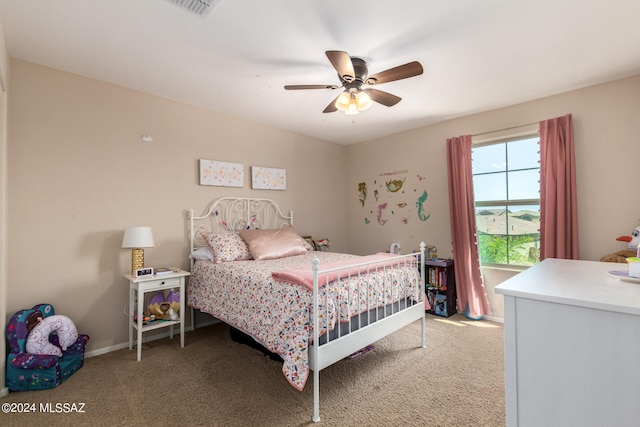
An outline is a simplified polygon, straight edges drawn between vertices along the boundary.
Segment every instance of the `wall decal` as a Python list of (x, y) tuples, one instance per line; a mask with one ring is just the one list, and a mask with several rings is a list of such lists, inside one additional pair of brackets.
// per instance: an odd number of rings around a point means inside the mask
[[(364, 218), (364, 225), (376, 223), (379, 225), (383, 225), (395, 222), (406, 225), (417, 216), (420, 221), (425, 221), (430, 218), (426, 205), (428, 194), (425, 185), (426, 179), (424, 175), (412, 173), (405, 169), (382, 172), (378, 173), (375, 178), (369, 181), (362, 180), (358, 184), (357, 200), (361, 207), (367, 209), (368, 214)], [(373, 191), (372, 199), (366, 196)], [(372, 221), (374, 216), (376, 220)]]
[(393, 179), (386, 182), (386, 187), (389, 192), (398, 192), (402, 187), (406, 179), (406, 178), (402, 180), (393, 180)]
[(387, 203), (384, 203), (378, 206), (377, 216), (377, 220), (380, 225), (384, 225), (386, 224), (388, 220), (385, 219), (384, 221), (382, 218), (383, 210), (387, 208)]
[(359, 200), (361, 202), (361, 206), (364, 207), (367, 195), (367, 186), (366, 182), (361, 182), (358, 184)]
[(418, 217), (421, 221), (425, 221), (430, 218), (430, 214), (425, 214), (424, 211), (424, 204), (427, 200), (428, 194), (426, 190), (425, 189), (422, 195), (418, 200), (415, 205), (418, 207)]

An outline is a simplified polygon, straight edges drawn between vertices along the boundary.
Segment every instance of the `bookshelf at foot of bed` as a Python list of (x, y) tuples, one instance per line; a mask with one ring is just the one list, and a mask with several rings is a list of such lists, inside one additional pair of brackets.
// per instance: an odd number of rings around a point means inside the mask
[[(201, 216), (195, 216), (192, 209), (188, 211), (188, 224), (192, 270), (187, 293), (189, 306), (207, 313), (252, 337), (268, 350), (280, 355), (283, 360), (283, 373), (291, 385), (302, 391), (311, 370), (313, 374), (314, 399), (313, 421), (319, 421), (319, 374), (321, 370), (414, 321), (421, 319), (421, 346), (425, 348), (424, 243), (420, 253), (402, 255), (378, 254), (362, 257), (354, 255), (311, 251), (293, 229), (293, 213), (285, 216), (273, 200), (246, 198), (224, 198), (213, 201)], [(264, 259), (264, 240), (273, 243), (274, 249), (267, 248), (268, 259)], [(269, 252), (279, 256), (271, 260)], [(291, 249), (287, 245), (304, 247)]]

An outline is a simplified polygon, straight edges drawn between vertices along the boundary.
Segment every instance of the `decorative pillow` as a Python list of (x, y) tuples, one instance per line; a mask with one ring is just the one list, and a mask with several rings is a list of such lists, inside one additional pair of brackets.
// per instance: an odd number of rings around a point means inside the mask
[(251, 260), (251, 254), (247, 245), (237, 232), (225, 230), (222, 230), (215, 234), (207, 234), (203, 233), (203, 237), (211, 249), (213, 254), (213, 261), (216, 263), (241, 260)]
[(239, 233), (248, 246), (253, 259), (258, 260), (274, 259), (303, 254), (307, 252), (306, 243), (295, 231), (292, 226), (279, 229), (255, 230), (240, 230)]
[(193, 250), (190, 255), (190, 259), (196, 260), (200, 260), (213, 261), (214, 259), (213, 253), (210, 247), (206, 246), (208, 247), (198, 247)]
[[(72, 320), (66, 316), (60, 315), (53, 315), (51, 316), (39, 319), (39, 323), (34, 326), (27, 337), (26, 348), (27, 353), (41, 355), (51, 355), (62, 356), (62, 352), (75, 343), (78, 338), (78, 332)], [(61, 349), (49, 342), (49, 335), (54, 331), (57, 333)]]

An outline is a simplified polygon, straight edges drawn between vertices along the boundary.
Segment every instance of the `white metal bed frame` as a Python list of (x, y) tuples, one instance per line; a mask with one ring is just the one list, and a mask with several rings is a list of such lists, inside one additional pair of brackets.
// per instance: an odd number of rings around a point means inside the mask
[[(309, 349), (309, 367), (313, 371), (314, 405), (312, 421), (316, 422), (320, 421), (319, 410), (319, 371), (395, 331), (421, 318), (421, 347), (425, 349), (425, 318), (424, 299), (425, 269), (424, 265), (425, 245), (421, 243), (419, 253), (398, 256), (391, 259), (399, 265), (415, 259), (420, 265), (420, 282), (422, 299), (379, 319), (376, 315), (372, 322), (370, 318), (367, 325), (332, 339), (328, 337), (325, 343), (320, 344), (318, 316), (318, 282), (323, 276), (342, 269), (358, 267), (360, 271), (379, 268), (380, 261), (367, 262), (355, 264), (346, 267), (322, 270), (318, 258), (313, 259), (312, 267), (314, 280), (312, 320), (313, 328), (313, 341)], [(193, 208), (188, 211), (188, 229), (190, 245), (190, 253), (197, 247), (207, 246), (200, 232), (216, 232), (222, 230), (237, 230), (249, 227), (263, 229), (279, 228), (293, 225), (293, 212), (284, 215), (275, 201), (269, 199), (224, 197), (213, 201), (201, 216), (195, 216)], [(192, 270), (194, 262), (192, 258), (191, 263)], [(194, 319), (192, 310), (192, 328)]]

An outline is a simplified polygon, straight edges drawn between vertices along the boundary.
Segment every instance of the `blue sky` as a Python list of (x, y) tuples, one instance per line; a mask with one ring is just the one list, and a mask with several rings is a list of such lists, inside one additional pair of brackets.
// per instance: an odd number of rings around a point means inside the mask
[[(474, 192), (476, 201), (493, 200), (500, 200), (535, 199), (539, 198), (539, 169), (525, 170), (531, 168), (539, 168), (539, 137), (531, 138), (473, 148), (473, 172), (484, 174), (474, 176)], [(512, 172), (507, 173), (507, 179), (504, 178), (507, 165)]]
[[(539, 168), (539, 137), (525, 139), (473, 148), (473, 174), (482, 173), (474, 178), (474, 191), (476, 200), (499, 200), (536, 199), (540, 197), (540, 177), (538, 169), (528, 170), (530, 168)], [(504, 173), (507, 168), (507, 163), (512, 172), (508, 172), (507, 180)]]

